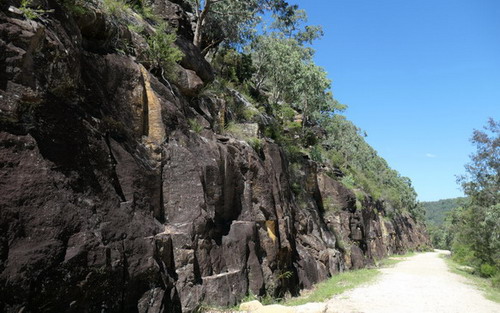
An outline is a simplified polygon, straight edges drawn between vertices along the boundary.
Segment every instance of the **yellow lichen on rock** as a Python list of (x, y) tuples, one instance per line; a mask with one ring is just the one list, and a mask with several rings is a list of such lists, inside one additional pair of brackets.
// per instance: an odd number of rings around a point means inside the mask
[(144, 81), (145, 90), (147, 99), (147, 143), (151, 144), (156, 145), (163, 143), (166, 137), (166, 133), (164, 125), (162, 119), (161, 104), (158, 97), (151, 87), (150, 79), (150, 75), (148, 71), (141, 64), (141, 70)]
[(271, 239), (275, 242), (277, 237), (276, 236), (276, 228), (275, 221), (272, 221), (270, 220), (265, 222), (268, 234)]
[(390, 240), (390, 235), (385, 224), (385, 222), (382, 218), (380, 214), (379, 213), (380, 219), (380, 224), (382, 235), (382, 240), (385, 245), (389, 244)]

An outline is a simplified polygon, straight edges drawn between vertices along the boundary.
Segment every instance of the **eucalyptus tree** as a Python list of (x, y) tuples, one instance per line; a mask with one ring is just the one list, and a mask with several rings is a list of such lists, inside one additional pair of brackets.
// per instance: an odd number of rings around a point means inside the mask
[(484, 130), (475, 130), (471, 140), (476, 146), (476, 152), (471, 155), (471, 160), (465, 167), (467, 174), (458, 178), (465, 193), (470, 198), (470, 203), (456, 213), (458, 227), (454, 229), (454, 241), (452, 249), (458, 257), (459, 261), (471, 263), (478, 268), (480, 273), (485, 276), (492, 276), (497, 275), (496, 281), (500, 286), (500, 163), (500, 122), (490, 119)]
[(287, 15), (291, 15), (297, 6), (290, 6), (285, 0), (187, 0), (192, 5), (196, 21), (193, 43), (202, 50), (202, 53), (206, 54), (211, 49), (225, 41), (228, 43), (243, 43), (255, 34), (257, 25), (261, 20), (262, 15), (266, 12), (272, 12), (285, 22), (287, 19)]

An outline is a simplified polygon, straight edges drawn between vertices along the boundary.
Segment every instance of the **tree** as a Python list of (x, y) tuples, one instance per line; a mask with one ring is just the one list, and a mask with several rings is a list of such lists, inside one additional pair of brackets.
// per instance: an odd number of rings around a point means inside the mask
[(305, 11), (300, 9), (296, 6), (290, 6), (282, 10), (280, 15), (274, 14), (274, 21), (271, 27), (279, 31), (288, 38), (294, 38), (301, 45), (305, 43), (312, 44), (313, 41), (323, 36), (322, 26), (313, 25), (315, 26), (307, 25), (301, 28), (301, 24), (307, 22), (307, 15)]
[(471, 139), (472, 143), (476, 145), (477, 152), (471, 156), (471, 162), (465, 165), (467, 175), (459, 177), (459, 180), (465, 193), (472, 197), (474, 203), (481, 205), (493, 205), (500, 202), (500, 122), (497, 122), (490, 118), (486, 127), (484, 127), (484, 131), (474, 130), (473, 135)]
[(274, 104), (286, 103), (303, 114), (303, 126), (316, 123), (320, 118), (322, 114), (328, 114), (341, 107), (334, 99), (329, 89), (331, 84), (325, 71), (314, 63), (313, 57), (314, 51), (302, 45), (294, 38), (286, 37), (281, 31), (259, 36), (252, 42), (251, 47), (255, 72), (252, 81), (257, 91), (265, 90), (269, 95), (270, 102)]
[(476, 267), (482, 275), (487, 276), (500, 275), (500, 186), (500, 123), (490, 119), (484, 131), (474, 130), (471, 141), (476, 145), (477, 151), (471, 157), (471, 161), (465, 166), (467, 174), (458, 178), (466, 195), (469, 196), (470, 202), (452, 215), (453, 221), (452, 233), (454, 237), (452, 249), (458, 261), (466, 262)]
[(232, 43), (241, 43), (253, 35), (255, 31), (255, 27), (260, 20), (260, 15), (266, 11), (270, 11), (280, 16), (293, 10), (294, 6), (289, 6), (287, 2), (283, 0), (188, 0), (194, 9), (194, 14), (196, 18), (196, 25), (193, 42), (195, 46), (199, 47), (204, 54), (224, 41), (228, 41)]

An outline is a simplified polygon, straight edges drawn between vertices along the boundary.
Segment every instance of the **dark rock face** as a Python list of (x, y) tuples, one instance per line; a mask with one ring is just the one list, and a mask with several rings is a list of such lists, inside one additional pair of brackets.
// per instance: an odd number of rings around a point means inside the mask
[[(363, 267), (388, 254), (417, 248), (428, 243), (424, 229), (409, 216), (399, 215), (389, 221), (378, 208), (380, 204), (368, 202), (357, 209), (353, 193), (318, 169), (314, 163), (306, 160), (300, 164), (302, 194), (298, 197), (291, 189), (290, 166), (280, 147), (271, 142), (265, 142), (261, 151), (256, 151), (246, 143), (216, 134), (209, 128), (214, 122), (217, 103), (205, 99), (185, 100), (179, 88), (165, 85), (131, 57), (100, 51), (102, 41), (82, 23), (69, 18), (55, 2), (54, 12), (43, 21), (29, 21), (14, 13), (0, 12), (0, 312), (189, 312), (204, 304), (227, 306), (235, 304), (247, 294), (280, 296), (286, 293), (296, 294), (299, 290), (346, 269)], [(189, 53), (181, 65), (206, 83), (213, 78), (212, 69), (186, 39), (182, 39)], [(188, 117), (206, 121), (207, 127), (198, 134), (187, 129)], [(157, 1), (170, 6), (183, 28), (186, 24), (181, 8), (164, 1)], [(188, 88), (191, 97), (196, 94), (197, 88)]]

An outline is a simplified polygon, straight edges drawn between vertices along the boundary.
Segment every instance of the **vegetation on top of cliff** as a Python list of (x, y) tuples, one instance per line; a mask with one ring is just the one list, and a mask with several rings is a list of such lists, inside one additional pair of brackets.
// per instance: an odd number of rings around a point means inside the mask
[(194, 33), (193, 43), (201, 50), (204, 55), (211, 49), (216, 49), (221, 43), (230, 44), (244, 44), (254, 36), (256, 32), (255, 30), (265, 12), (272, 12), (280, 20), (285, 24), (289, 25), (298, 7), (295, 5), (290, 6), (285, 0), (233, 0), (229, 1), (221, 0), (186, 0), (192, 7), (196, 22)]

